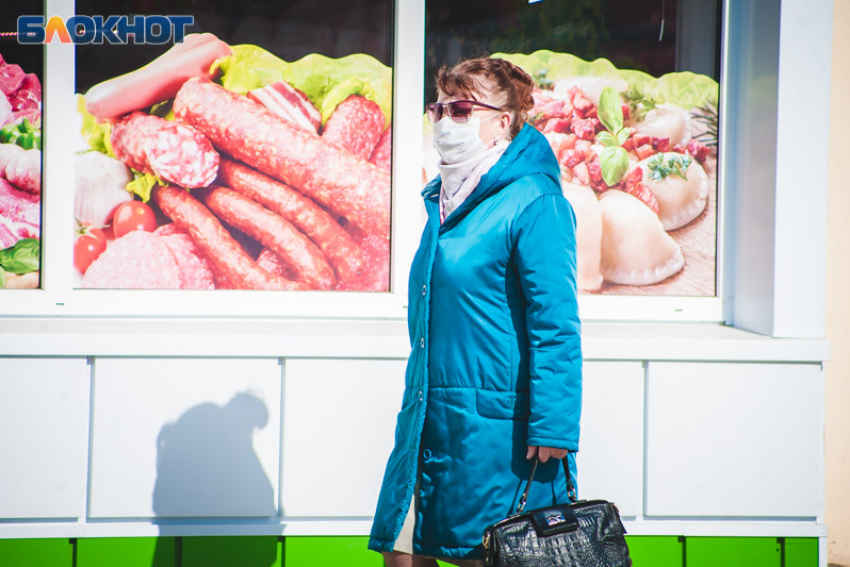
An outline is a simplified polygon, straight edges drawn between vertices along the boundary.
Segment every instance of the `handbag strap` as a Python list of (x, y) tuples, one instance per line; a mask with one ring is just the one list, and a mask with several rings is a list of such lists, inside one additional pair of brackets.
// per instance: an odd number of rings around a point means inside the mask
[[(524, 510), (533, 480), (540, 460), (535, 456), (530, 475), (523, 492), (519, 500), (516, 512), (516, 514), (520, 514)], [(565, 472), (567, 493), (570, 502), (577, 502), (577, 492), (572, 482), (567, 456), (561, 460)]]

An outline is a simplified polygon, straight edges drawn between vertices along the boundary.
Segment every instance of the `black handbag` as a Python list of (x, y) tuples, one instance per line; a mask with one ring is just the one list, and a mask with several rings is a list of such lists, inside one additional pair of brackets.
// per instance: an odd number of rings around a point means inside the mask
[(617, 508), (613, 503), (602, 500), (579, 501), (571, 481), (567, 459), (562, 459), (567, 481), (567, 491), (570, 503), (523, 512), (538, 463), (535, 459), (529, 480), (521, 497), (515, 514), (488, 526), (485, 530), (483, 538), (485, 565), (489, 567), (630, 567), (632, 563), (624, 536), (625, 532)]

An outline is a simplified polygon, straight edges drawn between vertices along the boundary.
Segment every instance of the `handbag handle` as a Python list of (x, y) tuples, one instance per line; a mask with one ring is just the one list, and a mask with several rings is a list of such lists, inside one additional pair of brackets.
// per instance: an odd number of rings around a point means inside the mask
[[(535, 456), (530, 475), (525, 488), (521, 496), (517, 507), (516, 514), (521, 514), (527, 502), (528, 495), (540, 460)], [(560, 459), (565, 472), (567, 493), (570, 502), (577, 502), (577, 493), (571, 479), (567, 457)]]

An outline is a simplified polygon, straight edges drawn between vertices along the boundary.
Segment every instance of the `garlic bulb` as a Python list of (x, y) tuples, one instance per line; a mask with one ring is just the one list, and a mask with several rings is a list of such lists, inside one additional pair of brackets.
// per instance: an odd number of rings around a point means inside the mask
[(133, 178), (131, 171), (122, 162), (95, 151), (91, 151), (75, 155), (74, 179), (75, 192), (74, 205), (74, 215), (84, 225), (105, 226), (115, 208), (121, 203), (131, 200), (133, 196), (124, 188)]

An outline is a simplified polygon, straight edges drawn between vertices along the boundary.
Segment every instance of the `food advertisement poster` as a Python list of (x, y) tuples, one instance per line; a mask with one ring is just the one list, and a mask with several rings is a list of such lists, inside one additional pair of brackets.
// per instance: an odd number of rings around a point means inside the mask
[(43, 46), (19, 45), (14, 36), (20, 3), (11, 2), (0, 5), (0, 82), (0, 289), (32, 289), (40, 286), (42, 166), (41, 150), (42, 146), (41, 130), (43, 67)]
[[(392, 0), (241, 1), (215, 0), (201, 4), (172, 1), (150, 3), (156, 11), (140, 12), (138, 3), (77, 0), (76, 14), (116, 16), (118, 41), (76, 45), (76, 89), (79, 137), (74, 159), (74, 267), (78, 289), (237, 289), (389, 292), (392, 104)], [(124, 44), (120, 31), (132, 30)], [(179, 21), (163, 14), (181, 14)]]
[[(476, 2), (454, 8), (443, 2), (429, 2), (429, 28), (426, 35), (426, 50), (432, 74), (439, 65), (483, 53), (510, 61), (527, 71), (535, 83), (533, 108), (527, 122), (545, 134), (561, 166), (562, 191), (576, 213), (578, 286), (581, 294), (715, 297), (716, 293), (717, 247), (717, 169), (719, 85), (716, 66), (691, 71), (684, 47), (694, 39), (684, 26), (677, 26), (687, 3), (632, 1), (587, 1), (570, 3), (545, 1), (520, 7), (506, 4), (486, 6)], [(438, 161), (426, 126), (425, 153), (426, 178), (433, 179)]]

